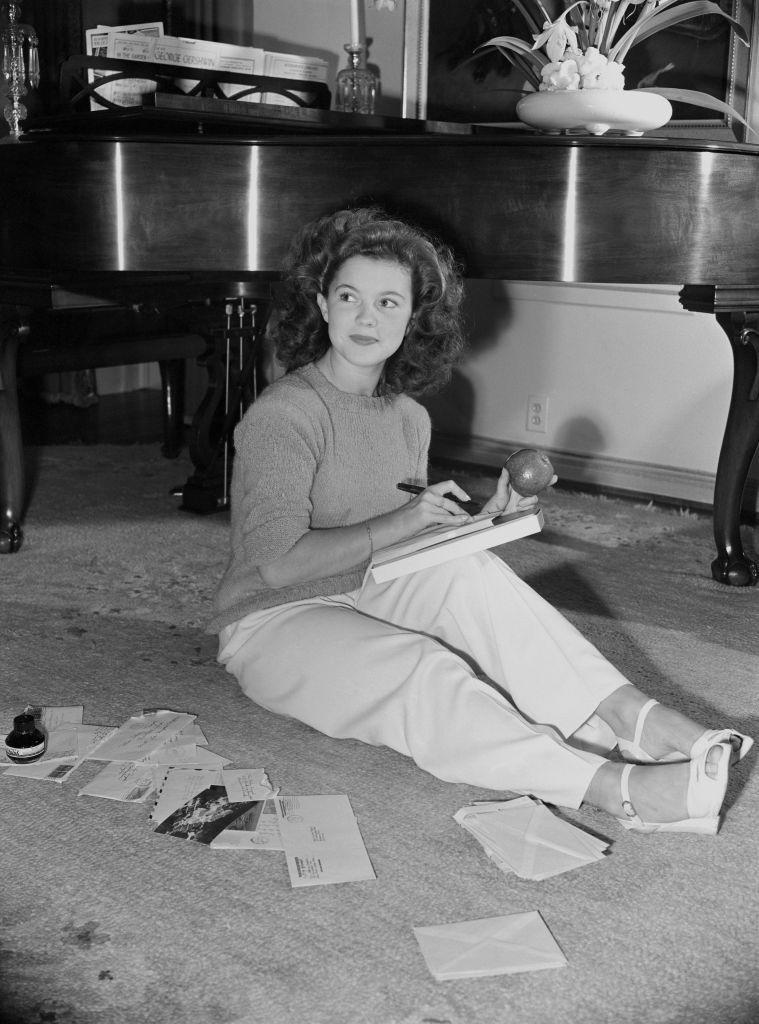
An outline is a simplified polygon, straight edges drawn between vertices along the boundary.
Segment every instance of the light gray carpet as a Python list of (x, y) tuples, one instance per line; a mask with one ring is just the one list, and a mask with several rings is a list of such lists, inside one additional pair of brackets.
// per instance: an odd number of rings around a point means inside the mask
[[(757, 841), (759, 786), (753, 752), (731, 779), (726, 822), (718, 838), (631, 835), (602, 814), (586, 808), (565, 816), (612, 843), (605, 861), (537, 883), (502, 874), (451, 817), (464, 804), (496, 794), (437, 781), (392, 751), (329, 738), (256, 708), (215, 663), (215, 640), (203, 633), (211, 586), (226, 561), (226, 517), (199, 518), (178, 511), (168, 489), (186, 478), (190, 465), (164, 461), (154, 447), (50, 447), (31, 452), (36, 480), (22, 552), (0, 560), (0, 715), (5, 723), (26, 704), (85, 704), (85, 722), (118, 724), (144, 707), (165, 706), (196, 713), (212, 749), (244, 765), (264, 765), (285, 794), (348, 793), (377, 875), (376, 881), (293, 891), (281, 854), (213, 851), (151, 832), (147, 808), (76, 796), (94, 770), (86, 765), (63, 785), (0, 777), (2, 911), (0, 1017), (4, 1024), (524, 1024), (570, 1024), (613, 1021), (617, 1024), (755, 1024), (759, 1019)], [(708, 566), (713, 553), (709, 518), (556, 491), (547, 498), (545, 534), (509, 547), (509, 560), (539, 591), (553, 601), (643, 689), (717, 725), (729, 723), (759, 737), (759, 591), (729, 591), (711, 583)], [(411, 928), (538, 909), (569, 960), (564, 969), (477, 980), (437, 982), (428, 973)], [(483, 480), (465, 480), (473, 491), (487, 487)]]

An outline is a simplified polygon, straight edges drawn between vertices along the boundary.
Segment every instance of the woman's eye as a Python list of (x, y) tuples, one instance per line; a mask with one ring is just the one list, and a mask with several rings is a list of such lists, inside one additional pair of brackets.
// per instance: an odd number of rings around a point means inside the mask
[(338, 293), (338, 299), (342, 302), (346, 302), (353, 301), (353, 296), (351, 292), (346, 291), (342, 291)]
[(394, 308), (398, 305), (393, 299), (389, 298), (382, 298), (379, 303), (384, 307), (390, 308)]

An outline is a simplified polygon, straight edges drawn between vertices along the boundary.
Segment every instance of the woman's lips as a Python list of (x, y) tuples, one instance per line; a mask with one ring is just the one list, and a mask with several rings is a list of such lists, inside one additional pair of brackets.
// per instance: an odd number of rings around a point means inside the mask
[(371, 344), (376, 343), (377, 339), (373, 337), (359, 334), (351, 334), (350, 337), (353, 342), (360, 345), (367, 345)]

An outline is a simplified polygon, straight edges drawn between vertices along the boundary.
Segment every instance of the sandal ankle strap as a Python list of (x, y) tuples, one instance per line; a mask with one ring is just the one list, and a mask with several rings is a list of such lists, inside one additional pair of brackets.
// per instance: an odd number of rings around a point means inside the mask
[(620, 788), (622, 800), (622, 809), (627, 818), (632, 819), (638, 819), (637, 813), (631, 800), (629, 788), (629, 776), (634, 766), (628, 763), (622, 770), (620, 781)]
[(641, 741), (646, 719), (651, 709), (659, 703), (656, 699), (650, 698), (640, 709), (636, 721), (634, 735), (632, 743), (634, 748), (641, 747)]

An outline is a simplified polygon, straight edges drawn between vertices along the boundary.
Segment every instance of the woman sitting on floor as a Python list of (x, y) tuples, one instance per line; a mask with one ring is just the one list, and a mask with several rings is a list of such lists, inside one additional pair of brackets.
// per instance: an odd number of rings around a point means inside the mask
[[(612, 813), (628, 830), (717, 833), (730, 766), (747, 752), (753, 740), (730, 729), (710, 730), (641, 693), (566, 620), (489, 550), (380, 584), (365, 570), (373, 551), (443, 523), (460, 524), (469, 518), (456, 502), (468, 496), (453, 480), (432, 484), (411, 500), (396, 487), (402, 481), (426, 485), (431, 420), (415, 397), (443, 386), (462, 347), (462, 280), (449, 250), (419, 230), (372, 207), (338, 212), (307, 226), (294, 243), (285, 266), (285, 290), (271, 333), (286, 372), (253, 402), (237, 428), (232, 490), (231, 559), (215, 596), (216, 615), (210, 627), (220, 635), (219, 659), (251, 699), (274, 712), (294, 717), (327, 734), (390, 746), (441, 779), (523, 794), (575, 809), (585, 802)], [(504, 470), (484, 510), (510, 512), (536, 503), (515, 493)], [(616, 746), (623, 760), (606, 757)]]

